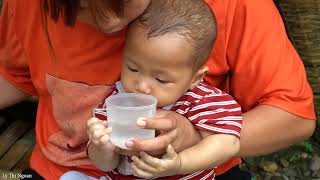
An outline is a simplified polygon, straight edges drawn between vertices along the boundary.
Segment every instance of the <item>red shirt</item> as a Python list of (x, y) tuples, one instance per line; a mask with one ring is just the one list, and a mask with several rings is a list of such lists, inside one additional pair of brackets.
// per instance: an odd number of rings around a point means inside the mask
[[(28, 93), (39, 96), (39, 101), (36, 125), (36, 145), (29, 164), (41, 175), (47, 179), (57, 179), (63, 173), (70, 170), (78, 170), (94, 176), (104, 174), (91, 165), (85, 153), (85, 144), (87, 140), (85, 129), (85, 125), (91, 114), (92, 107), (99, 102), (106, 90), (119, 79), (121, 55), (124, 43), (124, 33), (112, 37), (104, 35), (88, 25), (77, 21), (74, 28), (67, 27), (60, 21), (56, 24), (48, 17), (48, 24), (49, 34), (55, 57), (50, 52), (47, 37), (41, 22), (40, 1), (4, 0), (0, 18), (0, 71), (2, 76), (14, 85)], [(288, 39), (282, 22), (278, 12), (272, 0), (207, 0), (217, 16), (218, 26), (218, 36), (211, 56), (208, 63), (210, 69), (206, 81), (227, 92), (233, 96), (241, 106), (243, 110), (247, 111), (261, 104), (268, 104), (309, 119), (316, 119), (313, 107), (313, 95), (306, 78), (304, 67), (298, 55)], [(239, 162), (239, 159), (218, 168), (217, 175)]]
[[(211, 57), (208, 62), (209, 68), (209, 72), (206, 81), (232, 95), (241, 106), (243, 112), (247, 112), (257, 106), (262, 104), (274, 106), (302, 117), (310, 119), (315, 119), (312, 91), (306, 79), (306, 73), (302, 62), (296, 51), (287, 37), (284, 25), (277, 9), (272, 0), (206, 0), (215, 13), (217, 20), (218, 34)], [(235, 158), (217, 169), (217, 175), (222, 173), (241, 161)]]

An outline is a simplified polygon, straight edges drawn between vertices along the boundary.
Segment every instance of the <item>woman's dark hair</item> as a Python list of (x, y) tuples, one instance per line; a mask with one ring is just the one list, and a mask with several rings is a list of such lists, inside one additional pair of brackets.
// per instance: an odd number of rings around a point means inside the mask
[[(44, 0), (43, 6), (44, 12), (50, 16), (54, 21), (58, 21), (60, 17), (61, 18), (62, 18), (66, 26), (72, 26), (75, 24), (77, 16), (78, 11), (80, 7), (80, 1), (82, 0)], [(124, 1), (126, 0), (104, 0), (109, 8), (117, 14), (121, 14), (123, 9)], [(91, 4), (95, 4), (93, 0), (87, 0), (94, 3), (88, 3)]]
[[(81, 0), (41, 0), (42, 5), (41, 6), (41, 17), (43, 29), (46, 35), (48, 43), (48, 47), (53, 61), (56, 61), (56, 58), (54, 50), (52, 43), (50, 39), (49, 33), (47, 25), (47, 17), (50, 17), (56, 22), (61, 18), (66, 26), (74, 26), (77, 18), (78, 12), (80, 8)], [(124, 4), (129, 0), (98, 0), (101, 1), (105, 1), (107, 7), (118, 15), (122, 15), (123, 11), (123, 8)], [(97, 0), (87, 0), (89, 8), (95, 13), (97, 7), (95, 6)]]

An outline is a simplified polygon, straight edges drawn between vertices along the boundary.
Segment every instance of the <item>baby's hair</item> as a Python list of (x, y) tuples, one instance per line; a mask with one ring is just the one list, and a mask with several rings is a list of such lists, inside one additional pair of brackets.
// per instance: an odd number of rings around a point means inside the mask
[(214, 15), (209, 6), (202, 0), (151, 0), (150, 4), (144, 13), (138, 18), (138, 22), (145, 26), (146, 30), (146, 37), (147, 39), (171, 33), (176, 33), (180, 35), (188, 41), (193, 46), (194, 50), (194, 63), (193, 69), (197, 70), (206, 63), (207, 60), (213, 46), (217, 33), (216, 24), (216, 20)]

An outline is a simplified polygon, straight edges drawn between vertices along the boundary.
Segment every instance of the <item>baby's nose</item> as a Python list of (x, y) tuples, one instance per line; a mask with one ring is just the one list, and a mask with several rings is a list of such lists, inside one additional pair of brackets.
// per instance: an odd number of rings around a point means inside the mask
[(136, 90), (140, 93), (146, 94), (150, 94), (151, 93), (151, 89), (149, 84), (148, 82), (144, 80), (140, 80), (137, 84), (136, 86)]

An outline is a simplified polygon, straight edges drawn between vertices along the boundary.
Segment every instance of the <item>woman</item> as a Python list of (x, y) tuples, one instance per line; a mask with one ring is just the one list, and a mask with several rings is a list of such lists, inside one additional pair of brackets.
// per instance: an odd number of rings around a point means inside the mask
[[(39, 95), (39, 102), (36, 126), (36, 145), (30, 161), (31, 168), (46, 179), (56, 179), (63, 173), (69, 170), (78, 170), (93, 176), (101, 176), (102, 172), (97, 171), (88, 160), (85, 152), (87, 139), (85, 129), (86, 122), (91, 116), (91, 110), (102, 98), (106, 90), (119, 78), (121, 53), (124, 43), (125, 27), (147, 7), (149, 0), (110, 1), (105, 0), (79, 1), (53, 0), (33, 1), (5, 0), (0, 18), (0, 56), (1, 68), (0, 89), (1, 93), (0, 108), (6, 107), (24, 99), (30, 95)], [(311, 135), (315, 127), (312, 92), (306, 80), (303, 64), (288, 39), (280, 16), (271, 0), (256, 1), (252, 0), (235, 1), (231, 0), (206, 0), (216, 14), (218, 23), (218, 38), (208, 64), (210, 69), (206, 81), (232, 94), (245, 111), (241, 136), (241, 152), (238, 156), (252, 156), (270, 153), (307, 138)], [(126, 144), (131, 147), (132, 151), (118, 150), (124, 154), (131, 154), (135, 151), (146, 151), (159, 154), (170, 142), (178, 151), (200, 140), (199, 136), (190, 123), (177, 114), (169, 113), (166, 117), (150, 119), (140, 126), (162, 130), (162, 134), (154, 139), (142, 141), (131, 141)], [(234, 159), (217, 169), (218, 179), (239, 179), (241, 173), (237, 166), (239, 159)]]

